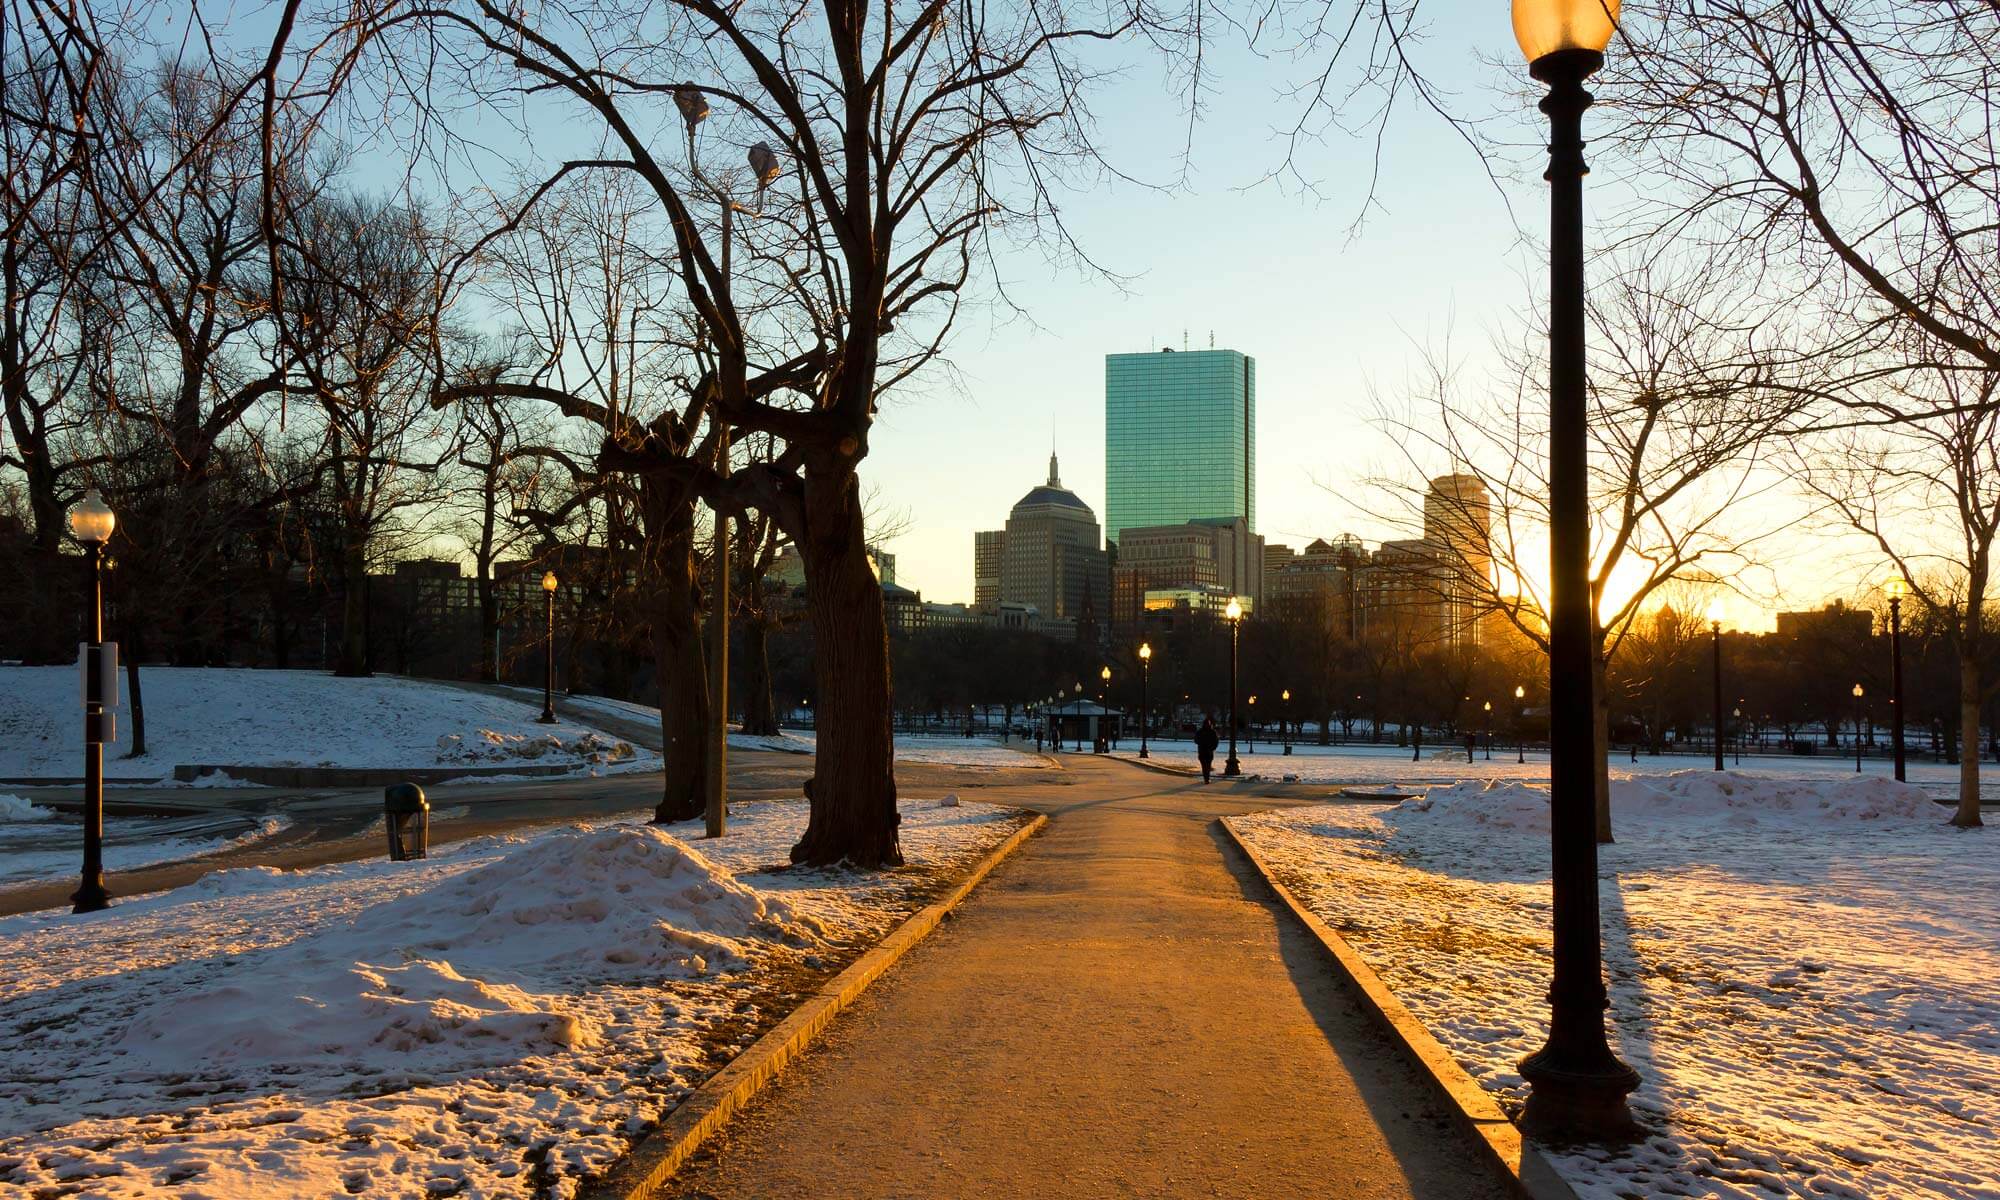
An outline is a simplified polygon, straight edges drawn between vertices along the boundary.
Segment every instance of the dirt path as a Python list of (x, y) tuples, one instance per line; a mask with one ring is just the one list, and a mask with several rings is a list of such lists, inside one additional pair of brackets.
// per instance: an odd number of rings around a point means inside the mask
[(1432, 1197), (1465, 1200), (1506, 1195), (1405, 1065), (1334, 982), (1318, 953), (1214, 828), (1215, 815), (1272, 805), (1271, 799), (1075, 755), (1068, 786), (1044, 794), (1052, 824), (997, 871), (957, 916), (841, 1017), (825, 1042), (756, 1103), (672, 1183), (682, 1197), (1244, 1196)]

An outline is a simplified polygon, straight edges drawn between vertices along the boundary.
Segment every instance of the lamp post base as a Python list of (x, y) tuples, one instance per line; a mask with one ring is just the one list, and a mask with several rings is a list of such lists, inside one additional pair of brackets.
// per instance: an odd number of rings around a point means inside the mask
[(101, 880), (84, 882), (72, 896), (74, 915), (105, 910), (110, 906), (110, 896)]
[(535, 719), (537, 723), (548, 724), (552, 724), (557, 723), (557, 717), (553, 712), (545, 709), (543, 713)]
[(1222, 773), (1224, 777), (1236, 777), (1241, 775), (1240, 762), (1236, 756), (1232, 755), (1226, 759), (1224, 769)]
[(1150, 756), (1148, 749), (1142, 745), (1137, 757), (1141, 759), (1148, 759)]
[(1520, 1072), (1532, 1087), (1518, 1124), (1523, 1133), (1547, 1144), (1577, 1143), (1616, 1144), (1637, 1140), (1644, 1132), (1631, 1113), (1625, 1097), (1639, 1085), (1638, 1072), (1606, 1052), (1600, 1061), (1562, 1062), (1547, 1048), (1521, 1061)]

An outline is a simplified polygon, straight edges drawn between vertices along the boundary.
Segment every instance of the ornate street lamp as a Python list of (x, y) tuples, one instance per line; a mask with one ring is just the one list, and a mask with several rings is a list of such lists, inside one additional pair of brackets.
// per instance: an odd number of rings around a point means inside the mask
[(1152, 650), (1149, 643), (1142, 642), (1137, 652), (1141, 665), (1141, 745), (1138, 757), (1142, 759), (1149, 759), (1148, 738), (1148, 728), (1150, 721), (1150, 713), (1147, 698), (1147, 690), (1150, 661)]
[(1229, 670), (1230, 687), (1229, 704), (1229, 752), (1226, 759), (1223, 773), (1224, 777), (1235, 777), (1241, 774), (1236, 745), (1237, 717), (1236, 703), (1237, 689), (1238, 637), (1243, 610), (1237, 597), (1231, 597), (1223, 613), (1230, 627), (1230, 647)]
[(86, 550), (88, 565), (86, 608), (89, 635), (80, 664), (85, 674), (84, 759), (84, 853), (78, 890), (72, 896), (75, 914), (107, 909), (110, 898), (104, 882), (102, 854), (103, 818), (103, 789), (102, 768), (103, 742), (115, 739), (114, 717), (106, 711), (103, 683), (108, 675), (115, 682), (115, 673), (106, 664), (107, 649), (103, 640), (102, 576), (105, 546), (116, 525), (115, 514), (92, 487), (66, 517), (69, 532)]
[(1251, 694), (1247, 699), (1248, 712), (1246, 718), (1246, 753), (1254, 755), (1255, 707), (1258, 698), (1256, 694)]
[(552, 698), (555, 655), (554, 651), (553, 606), (559, 583), (558, 578), (553, 571), (546, 571), (540, 583), (545, 596), (545, 673), (544, 707), (536, 722), (548, 724), (556, 722)]
[(1484, 752), (1484, 757), (1486, 761), (1491, 761), (1491, 723), (1492, 705), (1490, 701), (1484, 701), (1483, 706), (1483, 727), (1482, 734), (1485, 745)]
[(1550, 87), (1540, 107), (1551, 119), (1551, 212), (1549, 513), (1551, 534), (1550, 677), (1551, 824), (1554, 955), (1549, 1042), (1520, 1065), (1532, 1088), (1520, 1124), (1535, 1137), (1576, 1140), (1627, 1136), (1636, 1129), (1625, 1098), (1638, 1084), (1638, 1074), (1611, 1053), (1603, 1021), (1608, 1002), (1602, 975), (1595, 812), (1595, 712), (1592, 634), (1582, 205), (1583, 149), (1580, 118), (1591, 99), (1582, 82), (1600, 67), (1617, 19), (1617, 0), (1513, 0), (1512, 25), (1532, 76)]
[(1863, 713), (1862, 704), (1864, 689), (1860, 683), (1855, 683), (1850, 691), (1855, 701), (1855, 771), (1859, 774), (1862, 770)]
[(1732, 709), (1732, 719), (1734, 735), (1733, 741), (1735, 765), (1741, 766), (1741, 748), (1743, 739), (1741, 732), (1741, 706)]
[(1525, 764), (1524, 733), (1521, 727), (1525, 694), (1525, 687), (1518, 684), (1514, 690), (1514, 694), (1517, 704), (1515, 721), (1517, 737), (1517, 764)]
[(1909, 590), (1909, 583), (1899, 574), (1890, 579), (1886, 585), (1890, 607), (1890, 622), (1892, 665), (1892, 686), (1891, 701), (1894, 778), (1900, 782), (1906, 779), (1900, 609), (1902, 600)]
[(1282, 691), (1281, 696), (1284, 706), (1281, 715), (1281, 733), (1283, 740), (1283, 755), (1292, 755), (1291, 702), (1292, 695), (1288, 688)]
[[(1074, 695), (1076, 699), (1071, 702), (1074, 714), (1081, 717), (1080, 698), (1083, 688), (1082, 682), (1078, 681), (1074, 684)], [(1079, 720), (1076, 745), (1076, 751), (1080, 753), (1082, 749), (1082, 736), (1083, 723)]]
[[(1108, 665), (1101, 668), (1100, 677), (1102, 684), (1100, 691), (1100, 708), (1104, 710), (1099, 719), (1101, 723), (1108, 719), (1108, 691), (1112, 673)], [(1096, 743), (1096, 749), (1108, 752), (1109, 746), (1109, 737), (1100, 726)]]

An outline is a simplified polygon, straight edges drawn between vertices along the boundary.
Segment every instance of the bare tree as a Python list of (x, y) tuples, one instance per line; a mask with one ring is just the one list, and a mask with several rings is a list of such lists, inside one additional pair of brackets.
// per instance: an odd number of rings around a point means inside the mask
[[(1774, 490), (1778, 477), (1759, 469), (1769, 441), (1789, 431), (1805, 401), (1776, 383), (1756, 325), (1730, 322), (1728, 266), (1722, 259), (1648, 257), (1596, 288), (1589, 316), (1594, 340), (1590, 427), (1594, 542), (1592, 576), (1597, 707), (1599, 838), (1610, 841), (1606, 662), (1661, 589), (1674, 580), (1727, 578), (1747, 589), (1756, 543), (1773, 529), (1751, 518), (1748, 500)], [(1546, 654), (1548, 610), (1539, 571), (1548, 534), (1545, 373), (1532, 350), (1507, 353), (1506, 376), (1514, 391), (1503, 399), (1469, 398), (1448, 360), (1431, 359), (1424, 410), (1388, 421), (1419, 469), (1442, 462), (1479, 480), (1481, 488), (1440, 495), (1390, 480), (1388, 489), (1412, 507), (1443, 504), (1448, 522), (1471, 529), (1490, 519), (1490, 531), (1470, 556), (1450, 540), (1434, 548), (1437, 588), (1474, 597), (1477, 612), (1498, 614)]]
[[(1957, 654), (1960, 755), (1959, 805), (1951, 823), (1964, 827), (1980, 826), (1979, 750), (1983, 707), (2000, 680), (1984, 678), (1982, 663), (1990, 655), (1992, 635), (1986, 621), (1992, 586), (1996, 535), (2000, 533), (2000, 370), (1957, 370), (1942, 362), (1892, 380), (1892, 404), (1904, 418), (1884, 429), (1847, 428), (1827, 435), (1814, 450), (1802, 451), (1799, 478), (1839, 524), (1862, 534), (1891, 560), (1935, 625), (1947, 631)], [(1918, 358), (1949, 358), (1934, 348)]]

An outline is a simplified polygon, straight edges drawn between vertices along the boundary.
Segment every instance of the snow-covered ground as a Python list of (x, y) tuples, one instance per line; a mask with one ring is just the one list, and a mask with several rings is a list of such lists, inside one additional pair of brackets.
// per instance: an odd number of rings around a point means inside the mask
[[(1018, 738), (1003, 744), (997, 736), (972, 738), (899, 733), (894, 736), (898, 761), (976, 767), (1047, 768), (1055, 765), (1034, 753), (1031, 740), (1024, 742)], [(772, 750), (806, 754), (814, 753), (817, 735), (811, 730), (786, 729), (773, 736), (751, 735), (733, 729), (728, 738), (731, 749)], [(614, 715), (657, 722), (659, 709), (633, 702), (594, 696), (572, 695), (564, 698), (563, 704)]]
[[(1668, 1197), (2000, 1198), (2000, 877), (2000, 830), (1958, 831), (1921, 791), (1876, 778), (1787, 782), (1696, 770), (1614, 786), (1615, 845), (1603, 847), (1602, 908), (1614, 1047), (1643, 1074), (1633, 1105), (1650, 1135), (1627, 1150), (1557, 1153), (1553, 1160), (1586, 1200)], [(1547, 790), (1513, 783), (1467, 783), (1388, 808), (1328, 805), (1231, 818), (1307, 905), (1343, 933), (1474, 1077), (1512, 1108), (1526, 1096), (1516, 1063), (1542, 1044), (1550, 961)]]
[(804, 829), (804, 801), (744, 805), (722, 841), (702, 841), (698, 823), (663, 830), (628, 818), (463, 843), (424, 863), (354, 863), (290, 873), (260, 867), (231, 870), (85, 918), (46, 913), (0, 920), (0, 1191), (41, 1194), (75, 1186), (94, 1197), (571, 1196), (584, 1173), (602, 1169), (712, 1069), (795, 1003), (790, 993), (913, 910), (941, 876), (955, 875), (1026, 820), (1017, 809), (905, 801), (900, 838), (909, 866), (889, 873), (783, 869), (787, 849)]
[[(657, 768), (657, 756), (575, 723), (537, 724), (538, 704), (399, 677), (343, 679), (319, 672), (228, 669), (145, 668), (141, 672), (146, 711), (148, 755), (125, 759), (131, 736), (129, 713), (119, 713), (117, 743), (105, 747), (106, 774), (114, 778), (167, 779), (176, 764), (398, 768), (451, 766), (566, 765), (581, 773)], [(80, 687), (74, 667), (0, 667), (0, 778), (75, 777), (82, 773)]]
[[(272, 836), (290, 825), (289, 817), (261, 817), (246, 831), (238, 821), (207, 817), (111, 818), (105, 821), (104, 865), (108, 871), (124, 871), (159, 863), (212, 854)], [(57, 813), (10, 794), (0, 794), (0, 887), (76, 876), (81, 867), (82, 832), (76, 819), (61, 819)]]
[[(1357, 786), (1396, 785), (1433, 786), (1468, 780), (1516, 780), (1547, 784), (1549, 776), (1548, 752), (1531, 749), (1521, 756), (1513, 745), (1495, 742), (1490, 761), (1482, 745), (1474, 761), (1468, 762), (1464, 746), (1427, 746), (1416, 762), (1409, 747), (1364, 744), (1323, 746), (1296, 742), (1292, 756), (1282, 755), (1281, 743), (1259, 740), (1250, 754), (1239, 741), (1239, 759), (1244, 773), (1274, 779), (1293, 774), (1303, 782)], [(1724, 759), (1730, 770), (1748, 777), (1776, 780), (1814, 779), (1836, 781), (1855, 777), (1853, 757), (1751, 755), (1738, 767), (1733, 756)], [(1609, 762), (1613, 778), (1649, 777), (1713, 767), (1710, 754), (1640, 754), (1635, 763), (1619, 752)], [(1957, 765), (1910, 761), (1907, 766), (1908, 781), (1938, 797), (1956, 799), (1958, 783)], [(1154, 741), (1149, 749), (1153, 760), (1193, 768), (1196, 754), (1188, 741)], [(1987, 803), (2000, 802), (2000, 763), (1982, 766), (1982, 794)], [(1889, 779), (1893, 770), (1886, 759), (1865, 758), (1861, 775)], [(1124, 738), (1116, 753), (1136, 758), (1138, 741)], [(1227, 752), (1226, 740), (1217, 752), (1217, 767)]]

